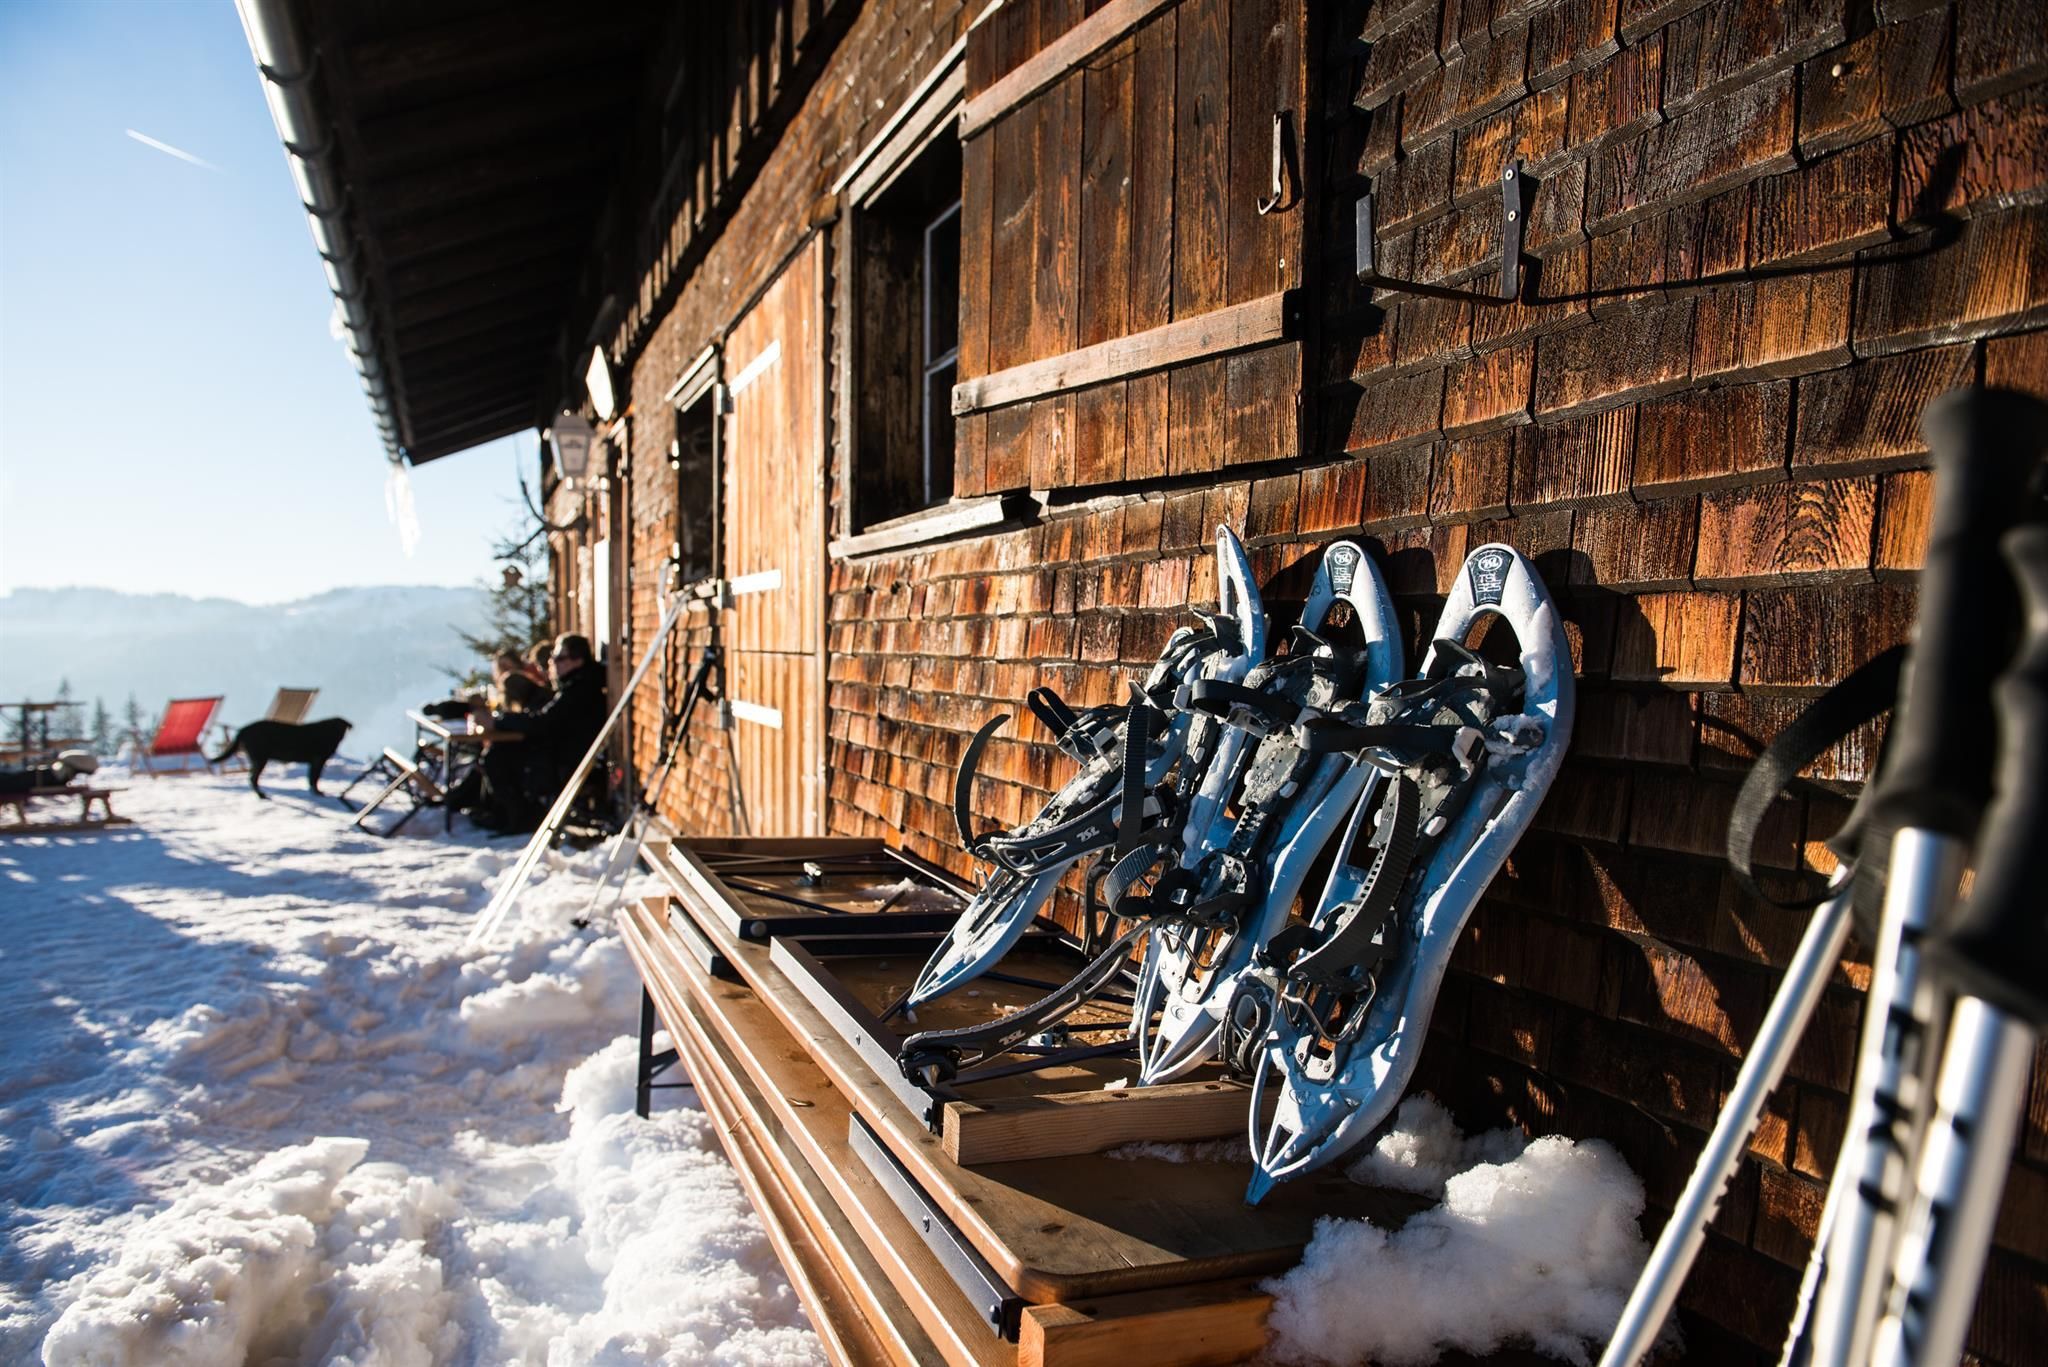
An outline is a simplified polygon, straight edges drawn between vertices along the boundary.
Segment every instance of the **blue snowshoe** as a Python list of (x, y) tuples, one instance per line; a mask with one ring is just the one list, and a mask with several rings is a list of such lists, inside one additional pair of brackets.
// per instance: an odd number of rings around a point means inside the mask
[[(1372, 776), (1353, 808), (1328, 882), (1309, 919), (1278, 931), (1235, 987), (1224, 1042), (1226, 1060), (1253, 1078), (1250, 1129), (1255, 1165), (1246, 1200), (1255, 1205), (1276, 1183), (1334, 1162), (1374, 1132), (1395, 1109), (1411, 1077), (1448, 961), (1470, 912), (1532, 818), (1558, 769), (1571, 734), (1574, 699), (1569, 650), (1555, 606), (1530, 562), (1508, 546), (1486, 545), (1471, 553), (1443, 611), (1419, 674), (1357, 707), (1301, 727), (1306, 746), (1359, 757)], [(1489, 665), (1464, 644), (1490, 618), (1503, 619), (1516, 636), (1517, 666)], [(1279, 1092), (1271, 1122), (1260, 1119), (1267, 1090)]]

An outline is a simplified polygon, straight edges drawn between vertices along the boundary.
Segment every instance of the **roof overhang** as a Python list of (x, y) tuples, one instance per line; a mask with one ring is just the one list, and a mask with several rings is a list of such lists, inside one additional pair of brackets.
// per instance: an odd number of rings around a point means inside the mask
[(566, 329), (613, 180), (623, 167), (644, 72), (667, 10), (642, 0), (587, 7), (547, 3), (493, 4), (470, 0), (236, 0), (344, 326), (346, 342), (390, 455), (416, 464), (545, 423), (560, 400), (564, 374), (581, 374), (589, 350)]

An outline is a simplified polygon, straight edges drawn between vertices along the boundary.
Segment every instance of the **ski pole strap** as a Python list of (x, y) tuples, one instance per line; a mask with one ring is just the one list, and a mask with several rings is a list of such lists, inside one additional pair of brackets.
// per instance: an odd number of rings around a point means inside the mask
[(953, 810), (957, 831), (965, 849), (973, 854), (990, 836), (1001, 832), (991, 831), (978, 836), (973, 833), (971, 807), (972, 788), (981, 757), (995, 732), (1010, 720), (1008, 713), (991, 718), (978, 730), (969, 743), (956, 774), (953, 802)]
[[(1862, 665), (1808, 705), (1758, 756), (1737, 794), (1727, 833), (1726, 856), (1738, 883), (1751, 897), (1786, 910), (1810, 910), (1825, 899), (1822, 895), (1782, 900), (1769, 895), (1758, 883), (1753, 866), (1753, 848), (1758, 831), (1772, 803), (1811, 761), (1854, 731), (1892, 708), (1897, 695), (1907, 647), (1897, 644)], [(1865, 837), (1868, 803), (1860, 797), (1850, 821), (1827, 844), (1844, 861), (1854, 860)]]

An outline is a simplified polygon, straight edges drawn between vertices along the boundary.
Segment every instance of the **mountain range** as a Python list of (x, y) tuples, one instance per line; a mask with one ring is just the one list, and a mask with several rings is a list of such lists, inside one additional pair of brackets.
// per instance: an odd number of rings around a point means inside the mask
[(482, 633), (488, 614), (488, 595), (482, 588), (417, 587), (340, 588), (285, 604), (257, 606), (229, 599), (131, 593), (99, 588), (17, 589), (0, 596), (0, 701), (53, 699), (64, 681), (88, 718), (94, 698), (103, 699), (119, 725), (126, 700), (133, 694), (148, 722), (171, 697), (226, 695), (218, 718), (235, 726), (262, 716), (278, 686), (319, 687), (309, 719), (342, 715), (355, 725), (341, 753), (360, 759), (388, 745), (410, 749), (411, 728), (403, 712), (452, 691), (451, 670), (467, 670), (477, 663), (459, 633)]

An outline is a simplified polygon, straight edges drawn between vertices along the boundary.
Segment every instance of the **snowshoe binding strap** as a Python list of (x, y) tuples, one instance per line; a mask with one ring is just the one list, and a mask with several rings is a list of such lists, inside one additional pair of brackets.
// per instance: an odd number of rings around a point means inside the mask
[(984, 725), (966, 747), (953, 789), (953, 817), (966, 849), (994, 869), (912, 986), (905, 1002), (913, 1008), (961, 985), (992, 965), (1025, 933), (1064, 872), (1079, 860), (1112, 845), (1128, 825), (1121, 809), (1127, 793), (1137, 797), (1132, 819), (1142, 823), (1164, 818), (1173, 791), (1156, 791), (1179, 768), (1197, 719), (1183, 707), (1192, 685), (1208, 677), (1236, 681), (1264, 656), (1265, 620), (1242, 546), (1228, 528), (1219, 528), (1216, 548), (1221, 611), (1175, 632), (1128, 704), (1108, 704), (1077, 711), (1050, 689), (1035, 689), (1025, 702), (1083, 768), (1032, 819), (1014, 830), (975, 833), (970, 799), (981, 761), (1002, 717)]

